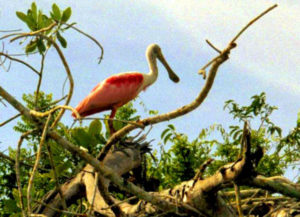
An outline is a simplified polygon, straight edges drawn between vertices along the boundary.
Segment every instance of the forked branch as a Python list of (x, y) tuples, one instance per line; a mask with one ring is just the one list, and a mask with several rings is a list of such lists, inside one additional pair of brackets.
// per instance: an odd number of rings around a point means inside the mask
[[(177, 118), (186, 114), (194, 110), (200, 106), (207, 96), (212, 86), (217, 72), (220, 65), (225, 62), (228, 58), (231, 50), (236, 47), (235, 42), (240, 35), (252, 24), (264, 15), (270, 11), (278, 5), (274, 5), (255, 18), (248, 24), (233, 38), (225, 49), (218, 56), (214, 58), (200, 70), (203, 70), (212, 64), (211, 68), (210, 68), (208, 77), (202, 89), (196, 99), (189, 104), (168, 113), (163, 114), (148, 118), (139, 121), (137, 122), (145, 126), (152, 125), (162, 122)], [(112, 135), (105, 146), (97, 157), (101, 161), (114, 143), (119, 139), (131, 131), (137, 128), (136, 126), (132, 125), (128, 125), (123, 128)], [(205, 72), (204, 72), (203, 76), (206, 77)]]

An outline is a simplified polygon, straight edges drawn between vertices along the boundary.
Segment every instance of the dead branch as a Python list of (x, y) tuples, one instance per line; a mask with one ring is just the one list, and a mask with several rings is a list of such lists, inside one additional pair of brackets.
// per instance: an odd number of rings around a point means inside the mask
[(282, 177), (269, 177), (269, 178), (258, 175), (259, 176), (254, 177), (253, 179), (245, 180), (245, 184), (246, 184), (250, 186), (257, 187), (268, 190), (272, 192), (277, 192), (282, 194), (288, 196), (295, 198), (300, 199), (300, 186)]
[(35, 172), (37, 171), (38, 165), (40, 160), (42, 147), (45, 141), (47, 133), (48, 128), (48, 124), (49, 124), (51, 118), (51, 114), (50, 114), (47, 119), (44, 127), (43, 130), (40, 142), (38, 151), (36, 156), (36, 160), (32, 171), (28, 182), (27, 195), (27, 204), (29, 217), (32, 212), (31, 209), (31, 189), (33, 185), (34, 175), (35, 177)]
[[(68, 64), (63, 53), (60, 48), (54, 40), (47, 36), (43, 34), (42, 33), (51, 29), (55, 26), (57, 25), (57, 23), (53, 23), (47, 27), (44, 28), (37, 31), (33, 32), (18, 34), (11, 34), (1, 38), (1, 39), (12, 36), (17, 35), (17, 36), (11, 39), (10, 42), (12, 42), (18, 39), (25, 37), (32, 36), (36, 36), (46, 40), (53, 45), (57, 52), (63, 64), (69, 80), (70, 86), (69, 92), (68, 96), (64, 105), (67, 106), (69, 103), (71, 99), (73, 93), (74, 83), (72, 75)], [(51, 128), (54, 128), (61, 118), (65, 111), (64, 107), (57, 116), (53, 123), (52, 122)]]
[[(252, 20), (233, 38), (227, 46), (218, 56), (214, 58), (200, 70), (203, 73), (208, 66), (212, 65), (209, 71), (208, 77), (202, 89), (199, 94), (194, 101), (180, 108), (165, 114), (158, 115), (153, 117), (144, 119), (139, 121), (139, 123), (145, 126), (151, 125), (158, 123), (177, 118), (186, 114), (194, 110), (200, 106), (207, 96), (212, 86), (218, 69), (220, 65), (226, 61), (229, 57), (230, 51), (236, 47), (236, 43), (235, 42), (238, 38), (247, 28), (264, 15), (276, 7), (278, 5), (274, 5)], [(136, 128), (137, 127), (132, 125), (128, 125), (123, 128), (112, 135), (105, 146), (97, 157), (101, 161), (114, 143), (123, 136)], [(205, 72), (202, 77), (206, 77)]]
[(87, 37), (93, 41), (100, 49), (101, 50), (101, 54), (99, 58), (97, 59), (99, 59), (98, 64), (100, 64), (103, 58), (104, 52), (103, 46), (93, 37), (90, 35), (84, 32), (78, 28), (73, 25), (69, 25), (71, 24), (64, 23), (66, 26), (71, 28), (83, 35)]
[(41, 65), (40, 69), (38, 82), (36, 90), (35, 104), (35, 108), (37, 111), (37, 106), (39, 94), (40, 88), (42, 81), (43, 75), (44, 63), (45, 57), (47, 53), (47, 52), (46, 50), (45, 54), (41, 54), (42, 56), (41, 61)]
[(241, 201), (240, 190), (239, 186), (235, 183), (234, 184), (235, 193), (236, 201), (236, 205), (239, 217), (243, 217), (243, 214), (241, 206)]
[[(208, 215), (215, 215), (208, 203), (207, 199), (212, 193), (213, 197), (208, 200), (215, 200), (218, 212), (222, 211), (222, 216), (236, 216), (219, 195), (215, 193), (225, 184), (234, 181), (240, 184), (245, 182), (249, 185), (262, 185), (262, 180), (258, 181), (251, 162), (250, 143), (250, 131), (245, 122), (243, 137), (243, 155), (235, 162), (225, 166), (212, 176), (202, 180), (198, 180), (192, 191), (187, 191), (193, 183), (192, 180), (174, 189), (170, 189), (170, 194), (176, 198), (174, 204), (174, 198), (170, 196), (169, 200), (162, 199), (155, 193), (152, 194), (145, 191), (133, 184), (121, 178), (115, 168), (107, 167), (104, 163), (111, 146), (123, 136), (138, 127), (134, 125), (128, 125), (113, 135), (102, 150), (97, 159), (77, 147), (62, 137), (52, 128), (47, 132), (47, 125), (33, 112), (27, 109), (0, 86), (0, 95), (23, 115), (37, 125), (40, 131), (43, 129), (43, 139), (47, 135), (54, 140), (64, 148), (83, 159), (89, 164), (92, 170), (96, 170), (100, 176), (104, 177), (107, 185), (111, 181), (120, 189), (132, 193), (142, 200), (150, 203), (165, 212), (178, 213), (182, 211), (186, 213), (198, 213), (193, 211), (194, 207), (206, 207), (209, 211)], [(249, 23), (246, 27), (244, 27), (222, 52), (217, 57), (213, 59), (209, 65), (212, 65), (209, 71), (209, 75), (203, 88), (196, 99), (189, 104), (168, 113), (141, 120), (138, 123), (144, 126), (161, 122), (179, 117), (188, 113), (200, 106), (207, 96), (212, 86), (219, 66), (229, 58), (230, 51), (236, 46), (235, 42), (240, 35), (253, 23), (266, 13), (277, 6), (272, 7)], [(82, 179), (88, 178), (92, 173), (82, 173), (69, 183), (73, 183), (72, 190), (82, 188)], [(67, 74), (71, 76), (68, 66), (64, 57), (58, 47), (53, 44), (66, 68)], [(267, 189), (275, 190), (279, 183), (274, 184), (274, 180), (267, 180)], [(290, 183), (280, 182), (281, 187), (280, 191), (282, 191), (282, 186), (290, 186), (289, 192), (297, 188)], [(101, 196), (93, 191), (92, 194), (91, 201), (93, 205), (93, 197)], [(72, 93), (72, 86), (65, 104), (67, 105)], [(246, 181), (245, 174), (250, 172), (252, 176)], [(299, 189), (292, 195), (299, 198)], [(64, 110), (64, 108), (59, 116), (54, 122), (58, 122)], [(36, 35), (41, 37), (47, 40), (44, 35), (37, 33)], [(66, 190), (67, 185), (62, 187), (62, 190)], [(49, 197), (53, 199), (53, 194), (46, 199), (50, 201)], [(182, 202), (178, 203), (179, 197)], [(171, 193), (175, 190), (175, 194)], [(66, 200), (71, 199), (66, 197)], [(72, 76), (70, 82), (72, 81)]]
[(21, 116), (22, 115), (18, 114), (16, 115), (1, 123), (0, 122), (0, 127), (1, 127), (8, 123)]
[(56, 169), (53, 158), (53, 156), (50, 145), (47, 142), (46, 146), (48, 151), (50, 163), (53, 171), (56, 185), (56, 190), (58, 191), (62, 201), (62, 205), (64, 210), (67, 210), (67, 206), (63, 193), (61, 189), (61, 187), (59, 183), (57, 174)]
[[(240, 191), (241, 197), (242, 198), (248, 198), (254, 195), (255, 196), (260, 196), (265, 194), (265, 190), (259, 189), (251, 189), (247, 190), (242, 190)], [(226, 197), (233, 197), (235, 196), (235, 192), (233, 191), (229, 191), (227, 192), (223, 192), (222, 195)]]
[(40, 75), (39, 71), (37, 70), (32, 66), (26, 62), (20, 59), (15, 58), (8, 54), (1, 52), (0, 51), (0, 56), (4, 56), (6, 58), (11, 59), (9, 60), (14, 61), (20, 63), (24, 65), (30, 69), (35, 73), (38, 75)]
[(20, 164), (19, 159), (21, 146), (23, 142), (24, 138), (25, 138), (34, 131), (29, 131), (27, 132), (22, 134), (19, 140), (17, 148), (15, 164), (16, 172), (16, 176), (18, 189), (20, 202), (20, 206), (22, 213), (23, 216), (26, 217), (27, 217), (27, 213), (26, 213), (23, 200), (23, 196), (21, 184), (20, 173)]

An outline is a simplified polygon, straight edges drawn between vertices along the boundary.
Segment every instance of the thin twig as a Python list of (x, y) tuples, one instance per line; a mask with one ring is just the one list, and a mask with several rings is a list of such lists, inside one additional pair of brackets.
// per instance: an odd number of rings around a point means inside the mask
[[(97, 190), (99, 173), (98, 172), (94, 172), (95, 175), (94, 180), (94, 187), (92, 199), (89, 209), (88, 214), (89, 215), (92, 213), (94, 205), (95, 198)], [(95, 171), (94, 168), (93, 170)]]
[(220, 55), (222, 51), (217, 48), (207, 39), (206, 40), (207, 44), (217, 52), (218, 52)]
[(38, 82), (36, 90), (35, 103), (35, 110), (39, 109), (37, 107), (37, 105), (39, 96), (40, 88), (43, 76), (44, 63), (45, 57), (47, 53), (47, 50), (44, 55), (42, 52), (41, 56), (42, 54), (41, 63), (41, 67), (40, 69)]
[(233, 44), (231, 43), (235, 43), (235, 42), (240, 36), (243, 32), (255, 22), (263, 16), (278, 6), (276, 3), (275, 5), (274, 5), (269, 8), (253, 19), (235, 36), (230, 43)]
[(58, 24), (55, 22), (54, 22), (48, 26), (43, 28), (36, 31), (25, 33), (18, 34), (18, 35), (10, 40), (12, 42), (18, 39), (25, 37), (31, 36), (35, 36), (41, 33), (43, 33), (49, 30), (50, 30)]
[(16, 176), (18, 189), (20, 202), (20, 206), (22, 213), (23, 217), (27, 217), (27, 216), (24, 205), (23, 198), (22, 188), (21, 184), (20, 173), (20, 162), (19, 160), (20, 156), (20, 152), (21, 146), (25, 137), (26, 137), (33, 132), (32, 130), (22, 134), (19, 140), (16, 153), (15, 167), (16, 169)]
[(251, 197), (246, 199), (243, 204), (240, 205), (247, 205), (251, 200), (252, 199), (260, 192), (260, 189), (259, 189), (255, 191)]
[(240, 190), (239, 186), (235, 183), (234, 184), (235, 193), (236, 201), (236, 206), (238, 213), (239, 217), (243, 217), (243, 214), (241, 206), (241, 201)]
[[(66, 95), (61, 98), (54, 101), (47, 106), (48, 107), (56, 104), (67, 98), (67, 95)], [(44, 108), (46, 107), (41, 107)]]
[(39, 51), (34, 51), (36, 52), (27, 53), (29, 54), (26, 53), (22, 53), (8, 54), (10, 56), (26, 56), (33, 55), (39, 53)]
[(17, 32), (23, 30), (21, 29), (16, 29), (12, 30), (0, 30), (0, 32), (4, 33), (11, 32)]
[(8, 106), (4, 103), (2, 98), (0, 98), (0, 102), (6, 107)]
[[(69, 80), (70, 86), (68, 96), (66, 100), (65, 105), (66, 106), (68, 105), (72, 97), (73, 92), (74, 84), (73, 78), (68, 64), (61, 50), (55, 41), (54, 41), (50, 38), (44, 35), (40, 34), (37, 35), (47, 40), (52, 43), (52, 44), (55, 48), (63, 64)], [(65, 111), (64, 107), (57, 116), (53, 123), (52, 122), (51, 128), (54, 128), (61, 118)]]
[[(205, 214), (201, 212), (204, 212), (197, 209), (186, 203), (185, 203), (178, 201), (178, 198), (177, 197), (175, 198), (169, 195), (156, 195), (160, 197), (165, 197), (170, 199), (176, 202), (176, 208), (178, 208), (178, 203), (181, 206), (185, 207), (185, 208), (198, 214), (201, 216), (201, 215), (206, 216), (208, 215), (203, 215)], [(177, 210), (178, 212), (178, 209)]]
[[(97, 183), (98, 188), (101, 195), (104, 200), (108, 206), (112, 206), (111, 210), (115, 215), (116, 216), (122, 216), (122, 212), (119, 206), (115, 204), (114, 200), (110, 197), (107, 186), (105, 184), (102, 176), (98, 176)], [(95, 171), (95, 168), (94, 169)]]
[(16, 115), (5, 121), (1, 123), (0, 122), (0, 127), (1, 127), (10, 122), (11, 121), (12, 121), (17, 118), (21, 116), (21, 114), (20, 113)]
[(68, 76), (67, 76), (64, 81), (63, 83), (62, 90), (62, 95), (66, 95), (64, 93), (65, 86), (68, 79)]
[[(48, 208), (60, 213), (68, 215), (78, 216), (83, 217), (87, 217), (87, 215), (86, 214), (76, 213), (68, 211), (57, 209), (51, 206), (50, 206), (47, 204), (43, 202), (36, 200), (34, 200), (35, 202), (40, 204)], [(90, 215), (93, 216), (95, 215)]]
[[(236, 46), (235, 41), (239, 38), (241, 34), (255, 22), (263, 16), (272, 10), (277, 7), (277, 4), (274, 5), (263, 12), (259, 15), (253, 19), (240, 31), (238, 33), (231, 41), (229, 44), (231, 46)], [(214, 58), (210, 61), (198, 71), (202, 72), (204, 70), (213, 63), (221, 56), (224, 51), (228, 52), (228, 51), (226, 48), (220, 55)]]
[(43, 117), (48, 116), (48, 115), (53, 113), (54, 112), (59, 109), (63, 109), (70, 110), (75, 114), (78, 119), (80, 119), (80, 116), (78, 112), (73, 107), (65, 105), (59, 105), (55, 107), (50, 110), (45, 112), (41, 112), (33, 110), (30, 110), (30, 114), (38, 117)]
[(129, 124), (134, 125), (141, 128), (145, 128), (144, 127), (143, 125), (138, 123), (139, 122), (129, 121), (123, 120), (111, 118), (97, 118), (90, 117), (86, 118), (77, 118), (74, 120), (80, 120), (78, 121), (85, 120), (104, 120), (115, 121)]
[(107, 207), (101, 208), (103, 210), (111, 209), (113, 206), (118, 206), (126, 202), (137, 198), (136, 196), (131, 196), (133, 197), (130, 197), (121, 201), (118, 202)]
[(4, 56), (9, 59), (13, 61), (18, 62), (28, 67), (29, 68), (38, 75), (39, 75), (39, 71), (36, 70), (36, 69), (26, 62), (22, 60), (15, 58), (8, 54), (6, 54), (2, 52), (0, 52), (0, 56)]
[(55, 180), (56, 188), (59, 193), (60, 196), (62, 201), (63, 209), (66, 210), (67, 210), (67, 205), (65, 199), (65, 198), (61, 189), (58, 178), (54, 162), (52, 153), (51, 148), (48, 142), (46, 145), (49, 155), (50, 162), (53, 172)]
[(267, 192), (266, 191), (265, 197), (262, 201), (258, 203), (254, 206), (252, 207), (248, 213), (247, 217), (251, 217), (250, 216), (253, 210), (255, 210), (256, 207), (265, 202), (268, 197), (269, 193)]
[[(15, 165), (16, 164), (16, 160), (10, 157), (2, 152), (0, 152), (0, 158), (8, 160), (11, 164)], [(23, 162), (19, 162), (20, 167), (21, 166), (24, 166), (29, 168), (33, 168), (33, 165)], [(37, 168), (41, 171), (45, 172), (49, 172), (51, 170), (43, 168)], [(26, 157), (25, 160), (27, 159)]]
[(33, 185), (33, 182), (36, 170), (37, 170), (41, 155), (41, 152), (43, 144), (44, 144), (47, 133), (49, 123), (51, 118), (51, 114), (50, 113), (46, 121), (42, 134), (40, 141), (39, 148), (37, 154), (36, 159), (33, 170), (32, 171), (29, 179), (27, 191), (27, 201), (28, 213), (30, 216), (31, 212), (31, 189)]
[(84, 32), (76, 27), (72, 25), (70, 25), (66, 23), (64, 24), (67, 25), (67, 26), (72, 28), (73, 29), (89, 38), (97, 44), (97, 45), (101, 50), (101, 54), (99, 58), (98, 64), (100, 64), (103, 58), (104, 52), (104, 50), (102, 46), (95, 38)]
[[(64, 66), (66, 72), (69, 79), (70, 85), (70, 87), (67, 99), (65, 103), (65, 105), (66, 107), (69, 103), (72, 97), (73, 92), (74, 84), (73, 78), (68, 64), (63, 53), (58, 45), (54, 40), (47, 36), (43, 34), (42, 33), (42, 32), (47, 31), (53, 28), (57, 23), (53, 23), (47, 27), (44, 28), (34, 32), (20, 34), (16, 37), (12, 38), (10, 41), (12, 42), (23, 37), (32, 36), (36, 36), (46, 40), (52, 44), (56, 50)], [(56, 118), (53, 122), (51, 126), (51, 128), (54, 128), (61, 118), (65, 111), (65, 110), (63, 107), (62, 109), (59, 113)]]

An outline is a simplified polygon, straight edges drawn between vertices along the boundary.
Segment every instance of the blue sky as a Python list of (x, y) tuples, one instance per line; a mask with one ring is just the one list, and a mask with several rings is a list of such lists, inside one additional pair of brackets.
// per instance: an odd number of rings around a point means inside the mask
[[(77, 22), (78, 27), (97, 38), (103, 46), (105, 50), (103, 62), (98, 66), (97, 61), (99, 50), (91, 41), (71, 30), (65, 33), (68, 43), (68, 48), (64, 52), (71, 69), (75, 83), (74, 93), (71, 105), (76, 106), (90, 91), (98, 82), (115, 73), (130, 71), (148, 72), (148, 66), (145, 57), (146, 47), (151, 43), (156, 43), (160, 45), (167, 61), (181, 79), (181, 83), (175, 84), (170, 81), (164, 68), (159, 64), (159, 77), (156, 83), (141, 94), (136, 104), (138, 110), (142, 117), (146, 116), (138, 102), (142, 100), (148, 109), (158, 110), (162, 113), (172, 110), (190, 102), (196, 97), (204, 82), (197, 72), (205, 63), (217, 54), (204, 42), (207, 38), (222, 50), (230, 40), (248, 21), (273, 4), (278, 3), (279, 7), (253, 25), (238, 41), (238, 46), (232, 53), (229, 59), (220, 69), (213, 87), (208, 97), (201, 107), (185, 116), (172, 121), (159, 124), (154, 128), (149, 136), (159, 141), (160, 132), (170, 123), (174, 124), (180, 132), (188, 134), (191, 138), (195, 138), (203, 127), (207, 127), (214, 123), (220, 123), (226, 126), (237, 123), (223, 110), (224, 100), (233, 99), (242, 104), (248, 104), (250, 97), (263, 91), (267, 93), (267, 99), (270, 104), (278, 106), (279, 110), (273, 113), (272, 119), (283, 128), (286, 134), (295, 124), (300, 105), (300, 72), (299, 68), (300, 56), (300, 30), (299, 19), (300, 4), (289, 1), (269, 1), (249, 0), (239, 1), (229, 0), (225, 1), (217, 0), (206, 1), (187, 0), (131, 1), (127, 0), (117, 1), (89, 0), (91, 1), (59, 1), (55, 2), (62, 8), (71, 6), (73, 13), (70, 21)], [(22, 93), (34, 92), (37, 78), (31, 71), (14, 62), (10, 71), (6, 72), (0, 69), (0, 84), (17, 98), (21, 99)], [(48, 53), (45, 69), (45, 79), (41, 90), (48, 92), (53, 92), (54, 99), (60, 98), (62, 94), (61, 87), (65, 78), (65, 72), (56, 54), (53, 50)], [(26, 26), (14, 16), (16, 10), (25, 11), (30, 5), (32, 1), (26, 0), (12, 0), (0, 2), (0, 30), (21, 28), (27, 32)], [(11, 128), (17, 122), (15, 121), (0, 129), (0, 151), (4, 150), (9, 146), (16, 146), (18, 137)], [(0, 123), (17, 113), (13, 108), (0, 105)], [(35, 3), (46, 13), (55, 1), (40, 0)], [(11, 44), (7, 43), (5, 48), (12, 52), (20, 52), (20, 46), (16, 43)], [(63, 120), (67, 125), (73, 121), (68, 112)], [(39, 59), (23, 58), (38, 67)]]

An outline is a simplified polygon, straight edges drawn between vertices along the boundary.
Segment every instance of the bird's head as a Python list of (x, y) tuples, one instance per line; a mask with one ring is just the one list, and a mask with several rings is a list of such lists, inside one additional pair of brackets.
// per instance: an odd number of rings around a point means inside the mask
[(167, 71), (170, 79), (174, 82), (176, 83), (179, 82), (180, 79), (179, 78), (171, 68), (165, 59), (163, 55), (160, 46), (156, 44), (150, 44), (147, 49), (146, 54), (147, 55), (155, 57), (153, 58), (158, 58), (159, 61), (163, 64)]

